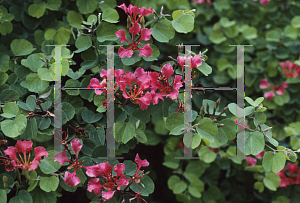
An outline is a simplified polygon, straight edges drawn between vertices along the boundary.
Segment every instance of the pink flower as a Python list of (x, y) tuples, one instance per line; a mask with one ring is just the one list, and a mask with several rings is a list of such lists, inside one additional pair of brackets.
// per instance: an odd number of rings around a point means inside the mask
[(267, 92), (264, 93), (264, 97), (269, 100), (272, 100), (273, 96), (275, 96), (274, 90), (278, 95), (283, 95), (284, 93), (284, 88), (288, 88), (288, 86), (285, 80), (285, 82), (284, 82), (280, 85), (272, 85), (268, 83), (267, 79), (262, 79), (260, 83), (260, 87), (261, 89), (265, 89), (269, 87), (273, 88), (272, 89), (271, 91)]
[(247, 166), (255, 166), (257, 161), (256, 159), (249, 156), (248, 155), (246, 159), (247, 163)]
[[(40, 146), (35, 148), (34, 147), (35, 157), (31, 162), (30, 159), (32, 147), (32, 141), (22, 141), (18, 140), (15, 146), (16, 147), (9, 147), (5, 150), (4, 151), (5, 155), (7, 155), (11, 158), (13, 166), (16, 167), (27, 170), (34, 170), (38, 167), (37, 162), (41, 163), (40, 159), (44, 156), (48, 156), (49, 155), (45, 148)], [(23, 159), (22, 157), (20, 153), (24, 154), (23, 155)], [(27, 156), (27, 151), (29, 154), (28, 158)], [(7, 168), (7, 169), (11, 170), (11, 167)], [(19, 158), (17, 158), (17, 153), (18, 155)]]
[(296, 64), (289, 61), (284, 62), (286, 63), (280, 62), (279, 65), (283, 67), (282, 68), (283, 73), (288, 77), (286, 78), (290, 78), (293, 77), (294, 78), (298, 76), (299, 74), (300, 76), (300, 66), (296, 65)]
[(149, 163), (146, 159), (142, 160), (140, 158), (137, 152), (135, 159), (135, 163), (136, 162), (138, 166), (138, 169), (139, 171), (140, 167), (144, 167), (149, 166)]
[[(101, 178), (105, 181), (104, 185), (99, 184), (101, 183), (99, 178), (95, 178), (91, 179), (88, 183), (88, 189), (86, 189), (90, 192), (94, 191), (96, 195), (100, 194), (102, 188), (107, 191), (102, 191), (102, 197), (107, 200), (113, 197), (115, 190), (116, 189), (120, 190), (121, 186), (128, 185), (129, 183), (128, 179), (123, 175), (123, 172), (125, 168), (125, 166), (122, 162), (116, 165), (112, 168), (110, 164), (108, 162), (104, 162), (94, 166), (86, 167), (87, 171), (86, 174), (91, 177), (101, 176)], [(113, 175), (112, 170), (112, 169), (118, 174), (115, 176)]]
[[(297, 165), (292, 164), (289, 162), (286, 166), (286, 168), (281, 170), (281, 171), (277, 173), (281, 179), (280, 187), (285, 187), (289, 185), (299, 184), (300, 182), (300, 171)], [(289, 173), (286, 173), (287, 172)]]
[[(271, 0), (260, 0), (261, 5), (267, 5), (270, 1)], [(251, 0), (254, 1), (258, 1), (256, 0)]]
[[(140, 50), (140, 52), (139, 56), (145, 55), (144, 56), (148, 59), (151, 55), (153, 50), (152, 49), (148, 44), (143, 47), (139, 48), (141, 40), (147, 41), (151, 39), (152, 30), (146, 28), (142, 29), (141, 29), (139, 24), (138, 23), (143, 15), (144, 16), (151, 14), (153, 11), (151, 7), (147, 9), (143, 6), (141, 9), (136, 6), (131, 6), (133, 5), (129, 4), (128, 9), (124, 3), (118, 7), (124, 10), (126, 14), (130, 17), (132, 25), (129, 29), (129, 31), (132, 35), (132, 43), (129, 42), (126, 38), (125, 30), (120, 30), (116, 32), (116, 36), (120, 38), (120, 42), (124, 42), (125, 40), (128, 44), (130, 48), (126, 49), (122, 47), (119, 48), (118, 53), (120, 57), (120, 58), (124, 58), (126, 56), (129, 58), (133, 56), (134, 50)], [(140, 38), (138, 42), (136, 42), (135, 38), (137, 34), (140, 34)], [(138, 19), (137, 15), (139, 15)]]
[(257, 156), (256, 154), (256, 158), (262, 159), (265, 153), (264, 149), (262, 152), (260, 152)]
[(192, 1), (196, 4), (202, 4), (203, 2), (203, 7), (206, 3), (210, 3), (209, 4), (211, 7), (213, 5), (210, 0), (194, 0)]
[(74, 172), (72, 173), (71, 173), (67, 171), (65, 173), (65, 184), (75, 187), (79, 182), (80, 184), (80, 179), (76, 176), (76, 172), (77, 168), (88, 168), (82, 165), (84, 161), (78, 162), (78, 156), (80, 151), (82, 147), (82, 143), (77, 139), (76, 138), (72, 140), (71, 144), (72, 148), (75, 153), (75, 162), (71, 161), (68, 158), (67, 160), (66, 152), (58, 152), (54, 157), (54, 161), (58, 161), (63, 165), (66, 161), (72, 164), (72, 165), (68, 167), (68, 169), (75, 168)]
[(75, 171), (72, 173), (71, 173), (67, 171), (65, 173), (65, 184), (69, 185), (70, 186), (76, 187), (81, 181), (76, 175), (76, 171)]

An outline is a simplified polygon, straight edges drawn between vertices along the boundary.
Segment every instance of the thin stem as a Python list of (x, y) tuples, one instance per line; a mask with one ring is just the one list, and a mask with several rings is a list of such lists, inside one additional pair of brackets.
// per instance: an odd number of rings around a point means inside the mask
[(242, 127), (247, 129), (252, 132), (254, 132), (256, 131), (249, 128), (239, 124), (239, 123), (236, 124)]

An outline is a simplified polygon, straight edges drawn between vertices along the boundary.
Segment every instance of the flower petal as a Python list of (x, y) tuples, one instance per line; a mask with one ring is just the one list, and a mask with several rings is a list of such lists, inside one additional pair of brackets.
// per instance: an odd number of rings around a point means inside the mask
[(185, 61), (185, 57), (181, 56), (178, 56), (177, 59), (178, 62), (181, 67), (183, 68)]
[(54, 161), (58, 161), (61, 165), (65, 164), (63, 163), (70, 160), (67, 158), (67, 152), (58, 152), (54, 157)]
[(269, 83), (268, 83), (267, 79), (262, 79), (260, 83), (260, 87), (261, 89), (265, 89), (265, 88), (269, 87)]
[(77, 187), (75, 186), (78, 185), (81, 181), (76, 175), (76, 174), (75, 170), (73, 173), (71, 173), (67, 171), (65, 173), (65, 184), (67, 184), (69, 186)]
[(121, 176), (123, 172), (125, 169), (125, 165), (122, 163), (120, 163), (114, 166), (114, 170), (117, 174), (117, 176)]
[(107, 200), (113, 197), (115, 191), (110, 191), (108, 192), (102, 191), (102, 197)]
[(150, 40), (152, 32), (152, 30), (145, 28), (146, 29), (142, 29), (141, 32), (141, 40), (147, 41)]
[(100, 194), (100, 191), (103, 186), (100, 184), (100, 179), (98, 178), (94, 178), (92, 179), (88, 182), (88, 186), (87, 190), (90, 192), (94, 191), (95, 194), (98, 195)]
[(149, 166), (149, 163), (146, 159), (142, 160), (140, 158), (137, 152), (135, 159), (135, 164), (136, 162), (138, 166), (144, 167)]
[(126, 39), (126, 35), (125, 30), (120, 30), (116, 32), (115, 31), (115, 35), (120, 38), (120, 42), (124, 42)]
[(264, 93), (264, 97), (269, 100), (272, 100), (273, 96), (275, 96), (275, 93), (272, 91)]
[(179, 88), (183, 86), (182, 82), (183, 83), (181, 80), (182, 78), (183, 77), (179, 75), (175, 75), (175, 79), (173, 87), (175, 90), (181, 89)]
[(149, 92), (145, 92), (147, 93), (142, 97), (137, 99), (139, 103), (140, 108), (143, 110), (147, 109), (150, 104), (152, 100), (152, 97), (150, 93)]
[(126, 55), (128, 58), (132, 58), (130, 57), (133, 55), (133, 51), (129, 49), (126, 49), (122, 47), (120, 47), (118, 51), (119, 56), (120, 58), (124, 58)]
[(127, 9), (126, 5), (125, 4), (124, 2), (122, 5), (118, 6), (116, 6), (124, 10), (126, 14), (128, 12)]
[(34, 160), (36, 160), (40, 163), (41, 163), (40, 158), (41, 160), (41, 157), (45, 156), (47, 157), (49, 155), (45, 148), (40, 146), (39, 146), (35, 148), (34, 147), (35, 156)]
[(172, 99), (176, 99), (178, 97), (179, 91), (178, 90), (174, 90), (174, 91), (167, 95), (166, 97), (168, 97)]
[(159, 99), (160, 99), (164, 101), (163, 97), (162, 99), (162, 94), (160, 93), (155, 93), (155, 91), (153, 90), (151, 90), (152, 102), (153, 104), (157, 104)]
[(31, 140), (27, 141), (24, 140), (24, 141), (17, 140), (17, 142), (15, 146), (18, 150), (18, 152), (22, 152), (25, 156), (26, 154), (26, 152), (28, 152), (32, 150), (32, 144), (33, 144)]
[(143, 6), (140, 10), (140, 14), (143, 16), (146, 16), (153, 13), (153, 10), (151, 6), (149, 9), (147, 9), (144, 7)]
[(192, 59), (192, 67), (198, 67), (202, 65), (202, 61), (199, 55), (195, 55)]
[(33, 160), (29, 166), (28, 168), (31, 170), (34, 170), (38, 167), (37, 160)]
[(153, 50), (152, 49), (149, 45), (149, 44), (150, 43), (146, 44), (143, 48), (139, 49), (140, 51), (139, 57), (140, 56), (144, 55), (147, 59), (148, 58), (151, 56)]
[(284, 88), (283, 87), (279, 87), (276, 91), (277, 94), (279, 95), (283, 95), (284, 93)]
[(82, 143), (77, 139), (76, 138), (72, 140), (71, 144), (73, 151), (74, 149), (75, 154), (78, 154), (82, 147)]
[(16, 160), (17, 159), (16, 154), (18, 151), (19, 150), (15, 147), (9, 146), (11, 147), (9, 147), (5, 150), (4, 151), (5, 155), (8, 155), (11, 159), (12, 160)]
[(140, 33), (140, 29), (141, 31), (139, 24), (138, 23), (134, 23), (134, 24), (130, 29), (129, 27), (129, 32), (133, 34), (133, 35), (137, 35), (135, 34)]
[(161, 70), (161, 73), (167, 77), (168, 79), (174, 72), (172, 65), (170, 63), (166, 63), (168, 64), (165, 64)]

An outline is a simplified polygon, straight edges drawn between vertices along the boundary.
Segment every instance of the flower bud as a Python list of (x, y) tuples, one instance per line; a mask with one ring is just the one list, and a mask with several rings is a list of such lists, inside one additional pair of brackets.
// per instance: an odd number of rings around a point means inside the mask
[(200, 110), (200, 115), (202, 119), (204, 116), (204, 106), (203, 104)]
[(131, 28), (131, 17), (129, 15), (127, 18), (127, 28)]
[(27, 170), (23, 170), (23, 173), (26, 179), (29, 181), (31, 178), (29, 175)]
[(209, 115), (209, 103), (207, 103), (206, 106), (206, 110)]
[(143, 15), (140, 19), (140, 22), (142, 29), (145, 29), (145, 20)]
[(20, 185), (18, 181), (15, 181), (15, 184), (17, 188), (20, 188)]
[(273, 128), (271, 127), (269, 127), (264, 130), (263, 131), (265, 132)]
[(8, 183), (8, 177), (7, 176), (3, 176), (4, 189), (5, 188), (9, 188)]
[(178, 52), (181, 54), (179, 54), (180, 56), (183, 51), (183, 43), (178, 46)]
[(215, 108), (216, 107), (217, 109), (220, 103), (220, 97), (216, 102)]

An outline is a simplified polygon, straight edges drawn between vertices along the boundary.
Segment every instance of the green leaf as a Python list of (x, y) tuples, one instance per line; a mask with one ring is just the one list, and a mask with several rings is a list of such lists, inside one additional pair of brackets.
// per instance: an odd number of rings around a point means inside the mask
[(149, 176), (145, 176), (145, 177), (140, 179), (140, 182), (145, 186), (143, 187), (142, 188), (141, 184), (138, 184), (134, 183), (130, 185), (130, 189), (134, 191), (135, 192), (141, 192), (141, 195), (144, 196), (150, 196), (148, 195), (154, 192), (154, 184), (152, 180)]
[(28, 14), (33, 17), (39, 18), (43, 16), (45, 11), (45, 6), (41, 6), (37, 4), (31, 4), (28, 8)]
[(204, 184), (201, 180), (197, 179), (194, 179), (191, 183), (188, 188), (189, 193), (193, 196), (197, 198), (200, 198), (202, 196), (201, 193), (202, 192), (204, 191)]
[(183, 124), (184, 122), (184, 116), (183, 114), (179, 114), (173, 113), (171, 114), (170, 114), (166, 120), (165, 126), (168, 130), (172, 131), (171, 130), (178, 126)]
[(153, 116), (158, 117), (168, 117), (169, 113), (168, 114), (169, 108), (174, 102), (169, 98), (165, 98), (164, 101), (160, 100), (159, 100), (158, 104), (155, 105), (151, 104), (150, 105), (148, 108), (149, 113)]
[(9, 118), (15, 117), (18, 113), (19, 112), (19, 108), (17, 104), (13, 102), (9, 102), (5, 104), (2, 109), (3, 113), (4, 114), (0, 114), (2, 117)]
[(98, 17), (96, 15), (92, 14), (88, 17), (87, 21), (83, 21), (84, 24), (87, 25), (92, 25), (93, 20), (94, 21), (94, 25), (97, 23), (98, 19)]
[(80, 35), (76, 40), (75, 45), (78, 50), (75, 51), (75, 53), (79, 53), (84, 51), (91, 47), (92, 45), (92, 41), (90, 36), (86, 36)]
[(245, 39), (249, 40), (256, 39), (257, 37), (257, 29), (254, 27), (249, 27), (247, 28), (243, 31), (243, 35)]
[(74, 88), (74, 90), (66, 89), (66, 93), (69, 95), (75, 96), (80, 94), (80, 93), (79, 89), (75, 89), (80, 87), (80, 82), (78, 80), (72, 79), (70, 79), (66, 81), (65, 86), (69, 88)]
[(89, 137), (94, 140), (97, 145), (104, 145), (105, 141), (105, 132), (103, 128), (99, 128), (96, 130), (92, 130), (90, 133)]
[(265, 97), (260, 97), (256, 99), (254, 103), (254, 106), (258, 106), (259, 104), (263, 102), (264, 98)]
[(49, 85), (49, 82), (41, 80), (38, 75), (39, 74), (34, 73), (30, 73), (30, 74), (26, 76), (26, 80), (21, 82), (21, 86), (22, 86), (28, 89), (29, 91), (37, 93), (43, 92)]
[(194, 160), (195, 161), (189, 161), (189, 162), (186, 168), (184, 173), (182, 174), (185, 176), (192, 174), (196, 176), (197, 177), (201, 177), (203, 173), (204, 173), (206, 169), (206, 164), (205, 166), (204, 162), (197, 160), (198, 161)]
[(206, 76), (207, 76), (212, 73), (212, 69), (211, 66), (209, 66), (206, 62), (202, 62), (202, 65), (198, 67), (195, 67)]
[(56, 43), (61, 44), (67, 44), (70, 38), (71, 33), (72, 34), (71, 30), (67, 29), (63, 27), (60, 27), (56, 30), (52, 28), (48, 29), (44, 34), (45, 39), (48, 40), (54, 40)]
[(136, 137), (138, 141), (142, 143), (146, 143), (147, 141), (147, 137), (144, 131), (140, 129), (136, 129)]
[(259, 192), (259, 193), (263, 192), (264, 188), (264, 184), (261, 182), (258, 181), (254, 183), (254, 189), (258, 190)]
[(37, 125), (36, 118), (34, 117), (32, 118), (30, 118), (27, 123), (26, 129), (24, 131), (20, 136), (22, 138), (27, 140), (31, 140), (31, 139), (36, 137), (37, 135)]
[(276, 174), (271, 172), (267, 172), (263, 180), (264, 185), (269, 189), (272, 191), (276, 191), (277, 189), (280, 185), (281, 180), (280, 177)]
[(254, 123), (256, 127), (260, 121), (262, 121), (261, 124), (264, 124), (266, 122), (267, 118), (265, 114), (261, 112), (258, 112), (255, 114)]
[[(288, 37), (293, 40), (296, 40), (298, 35), (297, 30), (298, 29), (296, 29), (290, 25), (287, 25), (284, 29), (284, 34), (287, 38)], [(299, 19), (300, 21), (300, 18)]]
[(71, 68), (68, 70), (67, 76), (71, 78), (76, 80), (80, 78), (85, 72), (87, 70), (79, 69), (78, 71), (74, 72), (73, 71)]
[(115, 31), (116, 32), (119, 30), (116, 25), (105, 22), (101, 22), (96, 31), (97, 39), (99, 42), (103, 42), (107, 40), (112, 41), (114, 41), (118, 39), (119, 38), (115, 35)]
[(48, 156), (41, 160), (41, 163), (38, 163), (39, 166), (42, 172), (46, 174), (50, 174), (56, 172), (61, 166), (61, 165), (58, 161), (54, 161), (53, 155), (54, 157), (54, 151), (52, 150), (47, 152), (50, 154)]
[(274, 152), (269, 151), (264, 154), (262, 164), (266, 172), (270, 172), (271, 171), (275, 173), (277, 173), (283, 169), (285, 165), (286, 159), (284, 155), (280, 153), (275, 153), (274, 155)]
[(87, 138), (83, 139), (82, 153), (85, 155), (91, 156), (95, 147), (97, 146), (95, 142), (91, 139), (90, 138)]
[(222, 27), (227, 28), (235, 25), (236, 23), (236, 21), (234, 20), (230, 21), (227, 17), (223, 17), (220, 19), (220, 23)]
[(29, 186), (27, 190), (29, 192), (36, 188), (38, 182), (37, 178), (37, 174), (36, 171), (30, 171), (29, 175), (30, 177), (30, 181), (28, 183)]
[(294, 16), (292, 20), (291, 21), (291, 25), (295, 28), (300, 28), (300, 22), (299, 24), (300, 20), (300, 16)]
[(79, 11), (81, 12), (79, 13), (86, 14), (92, 13), (96, 10), (98, 2), (96, 1), (98, 0), (77, 0), (76, 3), (77, 6)]
[(103, 116), (104, 115), (99, 113), (95, 114), (94, 113), (94, 112), (90, 110), (87, 110), (83, 111), (81, 115), (84, 121), (88, 123), (94, 123), (100, 120)]
[(51, 10), (58, 11), (58, 10), (62, 3), (62, 0), (48, 0), (46, 5), (44, 6), (48, 9)]
[(16, 116), (14, 120), (5, 120), (1, 122), (1, 129), (3, 133), (7, 136), (11, 138), (14, 138), (21, 134), (25, 129), (26, 127), (27, 121), (26, 117), (22, 114), (18, 114), (20, 115)]
[(109, 8), (107, 9), (103, 12), (102, 19), (107, 22), (111, 23), (115, 23), (119, 22), (118, 19), (119, 21), (119, 16), (118, 12), (115, 9)]
[(31, 71), (36, 72), (37, 72), (38, 69), (42, 68), (45, 64), (40, 58), (40, 57), (44, 59), (45, 59), (45, 55), (41, 53), (34, 53), (36, 54), (32, 54), (26, 59), (24, 59), (21, 61), (27, 63), (25, 64), (21, 63), (25, 66), (28, 67)]
[(147, 124), (150, 120), (150, 115), (145, 109), (145, 111), (139, 108), (138, 108), (134, 110), (132, 114), (132, 116), (140, 120), (144, 123)]
[(57, 201), (57, 192), (49, 192), (49, 193), (42, 190), (38, 188), (37, 188), (29, 193), (31, 194), (31, 195), (34, 203), (56, 203)]
[(217, 125), (210, 119), (205, 117), (199, 121), (199, 125), (196, 128), (197, 131), (199, 135), (203, 138), (210, 139), (211, 136), (215, 136), (218, 132), (218, 130)]
[(5, 190), (1, 189), (0, 190), (0, 197), (1, 195), (0, 203), (7, 203), (7, 195)]
[(266, 35), (266, 41), (271, 42), (280, 42), (280, 36), (281, 36), (279, 32), (276, 30), (271, 30), (267, 32)]
[(33, 203), (33, 201), (31, 195), (25, 190), (20, 190), (18, 193), (18, 195), (11, 198), (9, 202), (10, 203)]
[(13, 30), (13, 24), (11, 22), (5, 21), (7, 22), (0, 23), (0, 33), (3, 35), (5, 35), (12, 32)]
[(33, 46), (28, 40), (22, 39), (15, 39), (11, 42), (10, 46), (12, 53), (16, 56), (22, 56), (27, 55), (33, 52), (36, 48), (33, 48)]
[(249, 131), (245, 132), (245, 155), (249, 155), (251, 154), (256, 155), (263, 151), (265, 145), (264, 136), (261, 132), (247, 132)]
[(94, 158), (103, 157), (107, 156), (107, 151), (106, 146), (102, 146), (100, 145), (96, 147), (95, 147), (92, 152), (91, 157)]
[(37, 73), (40, 79), (44, 81), (54, 81), (54, 66), (50, 66), (49, 70), (48, 68), (39, 68), (37, 71)]
[(153, 38), (160, 42), (169, 42), (169, 40), (173, 39), (175, 35), (175, 32), (172, 26), (172, 22), (166, 19), (162, 19), (162, 20), (155, 24), (153, 28), (151, 28), (152, 32), (152, 36), (155, 37)]
[(185, 134), (183, 138), (183, 142), (186, 147), (194, 149), (199, 146), (199, 145), (201, 141), (201, 136), (197, 133), (188, 132), (186, 133)]
[(115, 123), (115, 138), (117, 142), (123, 142), (125, 144), (134, 137), (135, 133), (135, 128), (132, 123), (128, 122), (127, 123), (118, 121), (118, 122)]
[(187, 189), (187, 184), (183, 181), (179, 181), (181, 182), (176, 183), (173, 188), (173, 193), (175, 194), (179, 194), (183, 192)]
[(0, 55), (0, 71), (2, 72), (6, 72), (9, 68), (9, 64), (10, 56), (8, 55)]
[(225, 125), (221, 127), (218, 127), (218, 132), (216, 136), (216, 137), (221, 144), (220, 138), (222, 137), (226, 137), (228, 140), (232, 140), (235, 139), (236, 135), (236, 123), (232, 120), (228, 118), (222, 120), (219, 122)]
[(49, 177), (44, 177), (40, 182), (40, 188), (46, 192), (56, 191), (57, 188), (59, 183), (58, 178), (56, 176), (53, 176)]
[(216, 159), (217, 155), (215, 152), (211, 151), (210, 150), (207, 146), (202, 146), (200, 150), (198, 151), (198, 155), (201, 159), (203, 162), (207, 163), (211, 163)]
[(70, 103), (66, 102), (62, 102), (60, 105), (59, 103), (57, 108), (61, 108), (62, 110), (62, 125), (66, 124), (65, 123), (73, 118), (75, 114), (75, 110), (73, 106)]
[(194, 17), (191, 15), (181, 15), (180, 17), (175, 20), (172, 20), (172, 25), (175, 30), (180, 33), (185, 33), (185, 34), (192, 31), (194, 28)]
[(70, 10), (67, 14), (67, 20), (71, 26), (75, 27), (76, 28), (82, 29), (81, 25), (83, 20), (83, 19), (80, 13), (75, 12), (77, 11)]
[(99, 7), (100, 7), (102, 11), (104, 11), (109, 8), (115, 8), (117, 4), (116, 1), (117, 0), (111, 0), (107, 1), (103, 1), (99, 2)]
[(173, 190), (175, 184), (179, 183), (181, 180), (179, 177), (180, 176), (175, 175), (171, 175), (168, 180), (167, 182), (168, 186), (169, 189)]
[(215, 44), (220, 44), (228, 39), (223, 35), (223, 33), (219, 31), (216, 31), (212, 32), (209, 36), (209, 40)]

